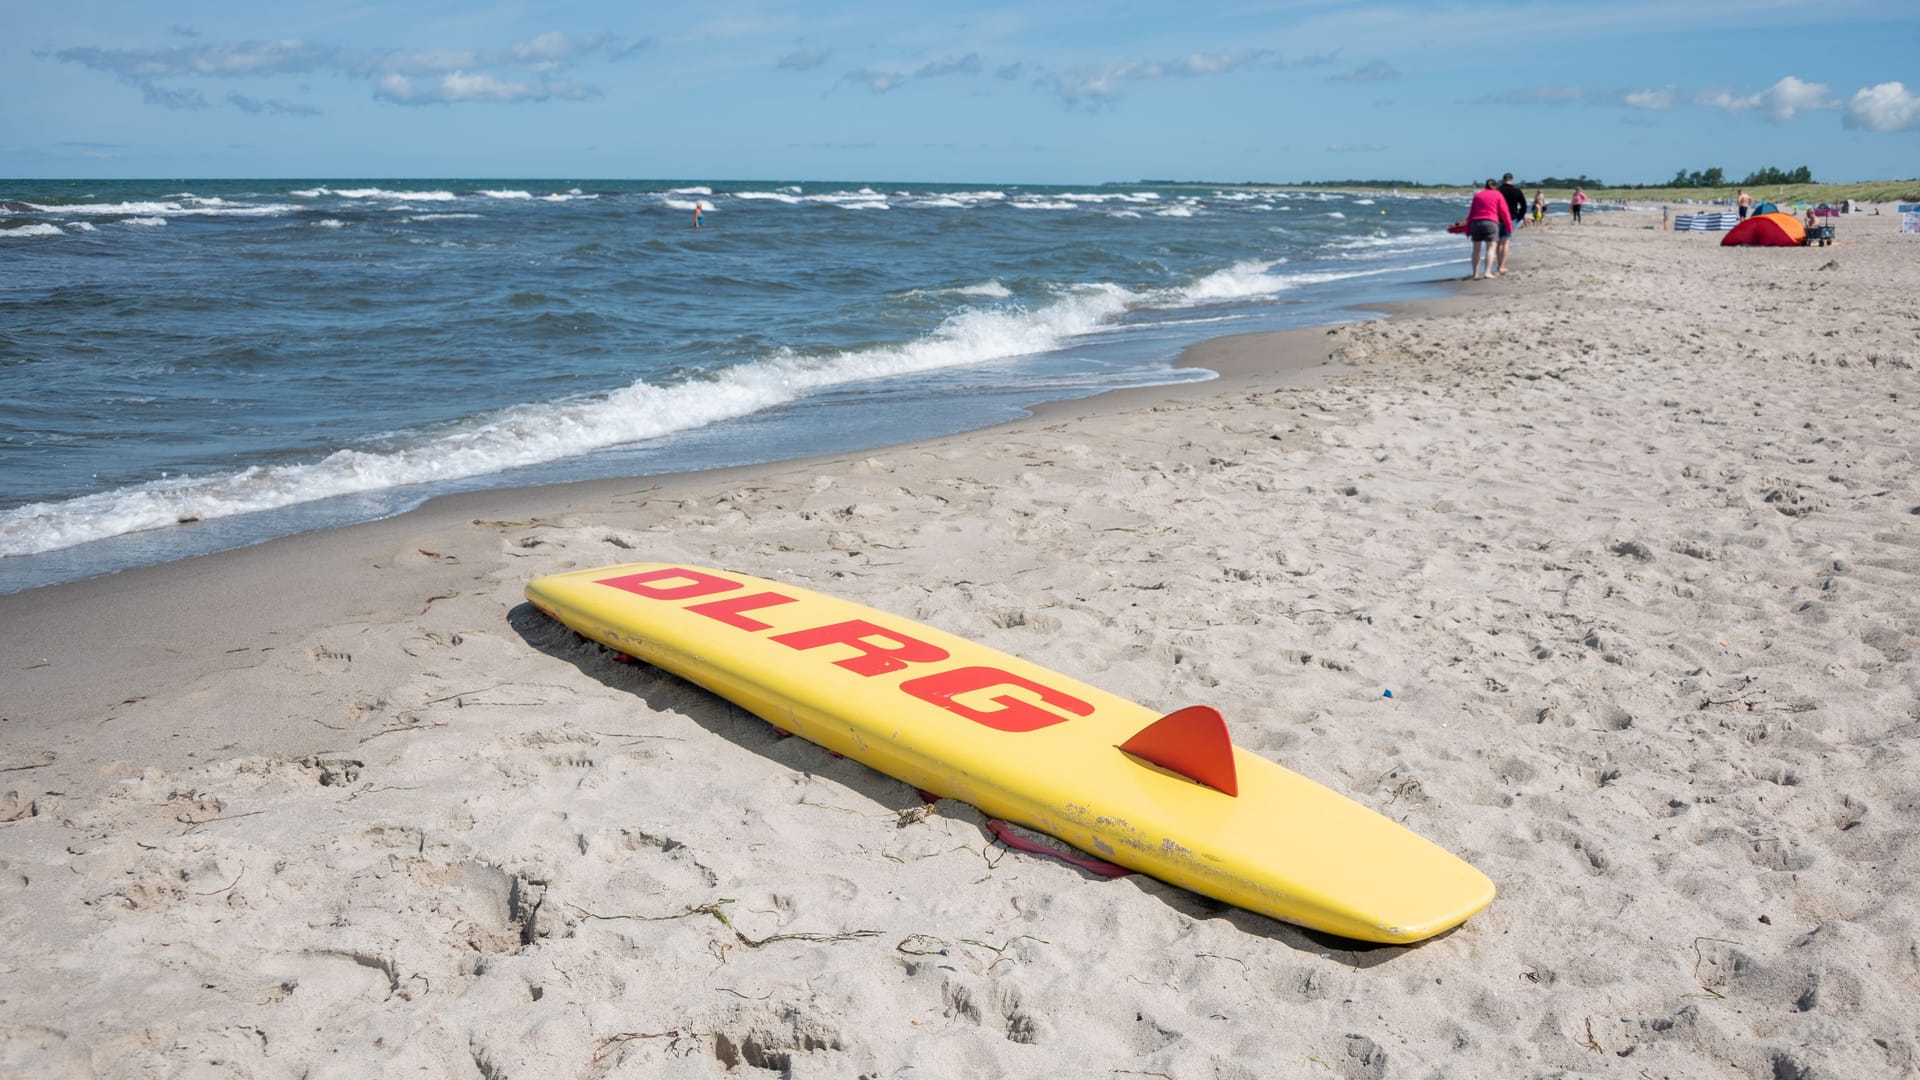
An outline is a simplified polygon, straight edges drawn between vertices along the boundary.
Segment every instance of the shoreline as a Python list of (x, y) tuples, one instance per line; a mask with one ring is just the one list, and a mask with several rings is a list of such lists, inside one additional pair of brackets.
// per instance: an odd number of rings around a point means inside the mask
[[(1920, 1024), (1899, 1003), (1919, 975), (1920, 788), (1920, 447), (1910, 408), (1920, 390), (1920, 267), (1891, 217), (1847, 224), (1833, 249), (1720, 249), (1625, 212), (1519, 235), (1512, 277), (1389, 319), (1207, 343), (1234, 377), (1078, 401), (986, 430), (825, 459), (673, 477), (450, 496), (395, 518), (23, 594), (0, 630), (0, 875), (5, 1069), (38, 1073), (333, 1070), (606, 1076), (1049, 1075), (1127, 1071), (1248, 1078), (1321, 1071), (1352, 1080), (1448, 1071), (1717, 1077), (1902, 1075), (1920, 1068)], [(521, 600), (529, 577), (644, 558), (740, 568), (923, 621), (1151, 706), (1216, 705), (1239, 745), (1392, 817), (1492, 876), (1500, 896), (1457, 930), (1415, 947), (1365, 948), (1252, 915), (1137, 876), (1108, 881), (997, 845), (979, 815), (790, 738), (700, 690), (580, 644)], [(1285, 349), (1299, 369), (1338, 377), (1284, 382)]]
[[(1202, 382), (1123, 388), (1084, 397), (1036, 403), (1025, 416), (982, 428), (864, 450), (697, 471), (488, 489), (433, 497), (408, 511), (385, 518), (277, 537), (241, 547), (0, 595), (8, 619), (0, 620), (0, 671), (36, 653), (78, 655), (102, 649), (127, 657), (133, 672), (157, 681), (173, 665), (154, 634), (130, 624), (105, 631), (87, 609), (127, 605), (169, 612), (168, 634), (187, 632), (198, 640), (215, 631), (187, 615), (205, 606), (200, 592), (211, 582), (230, 582), (219, 587), (237, 591), (278, 576), (275, 566), (298, 565), (302, 574), (320, 573), (335, 581), (365, 574), (370, 554), (410, 536), (436, 535), (477, 520), (544, 520), (645, 492), (673, 499), (732, 484), (840, 468), (871, 455), (911, 448), (934, 451), (956, 442), (1182, 402), (1200, 401), (1277, 377), (1277, 385), (1309, 385), (1323, 378), (1319, 371), (1328, 361), (1311, 359), (1329, 330), (1348, 323), (1220, 336), (1187, 347), (1176, 361), (1177, 367), (1213, 369), (1219, 377)], [(248, 622), (235, 626), (229, 605), (219, 604), (219, 631), (234, 639), (267, 639), (316, 623), (327, 624), (362, 613), (359, 590), (327, 591), (311, 598), (319, 606), (297, 611), (244, 607)], [(55, 700), (72, 703), (75, 715), (104, 706), (114, 691), (90, 695), (91, 678), (77, 673), (39, 688), (29, 702), (38, 709)], [(1454, 296), (1341, 309), (1406, 318), (1462, 310), (1462, 298)], [(434, 586), (457, 581), (460, 573), (429, 575)], [(1422, 287), (1458, 286), (1456, 282), (1438, 280)]]

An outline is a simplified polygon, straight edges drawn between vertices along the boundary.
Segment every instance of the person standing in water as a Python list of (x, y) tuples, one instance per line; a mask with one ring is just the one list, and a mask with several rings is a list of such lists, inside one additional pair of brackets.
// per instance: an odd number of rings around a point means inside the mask
[(702, 228), (703, 214), (703, 205), (700, 200), (695, 200), (693, 210), (693, 225), (696, 230)]

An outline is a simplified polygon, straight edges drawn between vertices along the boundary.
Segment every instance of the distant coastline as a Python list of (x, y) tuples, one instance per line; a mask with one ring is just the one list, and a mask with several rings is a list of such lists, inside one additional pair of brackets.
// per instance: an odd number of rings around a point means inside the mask
[[(1198, 181), (1140, 180), (1102, 183), (1102, 187), (1151, 186), (1164, 189), (1263, 190), (1345, 193), (1362, 193), (1386, 190), (1409, 194), (1441, 195), (1470, 193), (1475, 184), (1435, 184), (1397, 181), (1351, 180), (1294, 183), (1245, 181), (1222, 183)], [(1871, 203), (1920, 201), (1920, 178), (1843, 182), (1756, 186), (1753, 191), (1777, 202), (1836, 202), (1847, 199)], [(1742, 186), (1736, 183), (1710, 187), (1681, 187), (1589, 186), (1584, 190), (1596, 200), (1634, 199), (1649, 202), (1711, 201), (1717, 198), (1730, 198)], [(1561, 185), (1543, 184), (1524, 178), (1517, 182), (1526, 189), (1571, 190)]]

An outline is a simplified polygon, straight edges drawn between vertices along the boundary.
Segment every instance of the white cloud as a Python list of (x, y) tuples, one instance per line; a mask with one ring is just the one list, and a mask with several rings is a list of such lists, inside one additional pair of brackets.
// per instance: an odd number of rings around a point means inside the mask
[(776, 67), (784, 70), (805, 71), (824, 65), (831, 55), (831, 50), (817, 49), (809, 49), (786, 54), (778, 59)]
[(511, 46), (509, 51), (515, 59), (531, 65), (537, 70), (545, 70), (590, 53), (608, 41), (605, 35), (575, 36), (556, 31), (549, 31)]
[[(142, 90), (146, 102), (175, 110), (208, 108), (205, 96), (194, 86), (179, 83), (205, 79), (290, 77), (325, 71), (374, 80), (374, 98), (396, 104), (541, 101), (555, 98), (576, 99), (595, 96), (599, 90), (554, 77), (563, 66), (597, 56), (616, 60), (647, 46), (646, 40), (623, 45), (608, 35), (579, 36), (552, 30), (495, 50), (436, 47), (409, 49), (354, 49), (289, 39), (219, 43), (148, 49), (68, 48), (50, 54), (52, 58), (114, 75)], [(226, 100), (241, 111), (308, 114), (312, 107), (271, 99), (265, 101), (236, 94)]]
[(1622, 99), (1622, 104), (1628, 107), (1641, 109), (1660, 110), (1671, 108), (1675, 104), (1676, 88), (1671, 85), (1663, 88), (1627, 92)]
[(1848, 104), (1843, 122), (1846, 128), (1880, 132), (1920, 131), (1920, 96), (1909, 92), (1901, 82), (1894, 81), (1859, 90)]
[(1137, 81), (1174, 77), (1191, 78), (1224, 74), (1265, 59), (1271, 54), (1264, 49), (1230, 54), (1193, 54), (1171, 61), (1120, 61), (1096, 70), (1087, 70), (1058, 76), (1054, 83), (1060, 96), (1070, 103), (1089, 98), (1108, 103), (1117, 98), (1128, 84)]
[(375, 91), (375, 98), (394, 104), (413, 105), (464, 103), (505, 103), (545, 101), (554, 98), (581, 99), (598, 94), (594, 89), (563, 81), (544, 81), (533, 83), (503, 79), (484, 72), (472, 73), (455, 71), (418, 84), (408, 77), (395, 73), (380, 78)]
[(1374, 82), (1395, 79), (1400, 73), (1385, 61), (1375, 60), (1359, 67), (1331, 77), (1332, 81), (1338, 81), (1360, 83)]
[(875, 94), (886, 93), (910, 82), (956, 75), (978, 75), (983, 68), (978, 54), (970, 53), (957, 59), (949, 58), (928, 62), (913, 70), (893, 70), (876, 67), (870, 67), (849, 73), (844, 77), (846, 81), (864, 85)]
[(1791, 121), (1799, 111), (1837, 108), (1839, 104), (1829, 97), (1830, 87), (1823, 83), (1807, 83), (1789, 74), (1767, 89), (1751, 95), (1737, 96), (1725, 91), (1705, 91), (1695, 97), (1696, 104), (1719, 108), (1731, 113), (1758, 111), (1777, 124)]

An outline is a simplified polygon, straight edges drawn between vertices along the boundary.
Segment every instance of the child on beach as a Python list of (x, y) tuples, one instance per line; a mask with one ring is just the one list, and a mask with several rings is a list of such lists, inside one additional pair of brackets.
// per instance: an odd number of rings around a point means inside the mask
[(1542, 189), (1537, 189), (1532, 205), (1532, 221), (1538, 225), (1544, 222), (1547, 203)]

